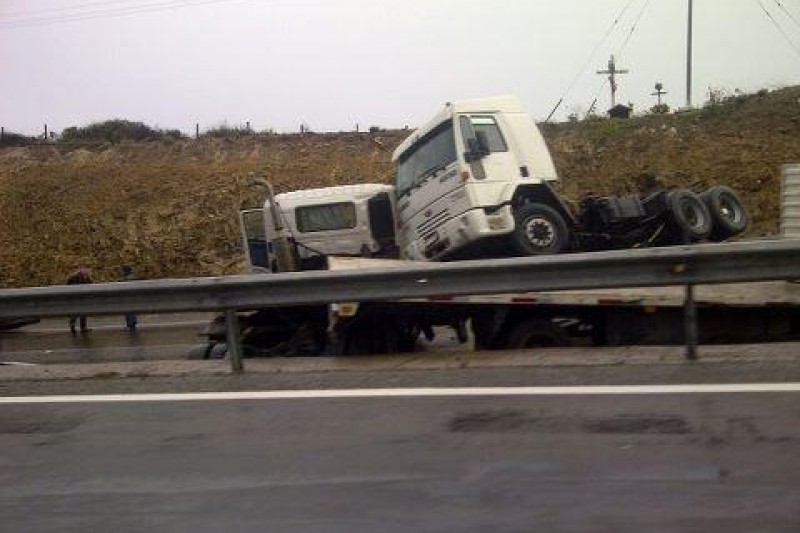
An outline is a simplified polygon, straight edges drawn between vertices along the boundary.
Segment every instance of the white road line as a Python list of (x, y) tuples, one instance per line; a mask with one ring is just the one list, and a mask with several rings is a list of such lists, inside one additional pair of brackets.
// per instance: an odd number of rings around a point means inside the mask
[(263, 400), (363, 398), (418, 397), (534, 396), (603, 395), (707, 394), (712, 393), (745, 393), (800, 392), (800, 383), (754, 383), (748, 384), (644, 385), (543, 387), (497, 387), (451, 388), (343, 389), (221, 392), (90, 395), (21, 396), (15, 397), (0, 397), (0, 404), (92, 403), (137, 402), (215, 401), (226, 400)]

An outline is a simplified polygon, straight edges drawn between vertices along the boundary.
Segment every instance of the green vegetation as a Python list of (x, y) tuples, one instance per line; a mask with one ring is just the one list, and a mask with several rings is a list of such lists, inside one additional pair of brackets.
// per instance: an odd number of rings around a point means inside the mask
[(0, 147), (12, 147), (25, 146), (32, 143), (35, 139), (31, 137), (28, 137), (18, 133), (4, 131), (0, 139)]
[(60, 140), (62, 142), (106, 142), (114, 144), (124, 141), (152, 141), (183, 138), (183, 134), (177, 130), (162, 130), (150, 127), (141, 122), (136, 122), (120, 119), (115, 119), (102, 122), (94, 123), (84, 127), (69, 127), (63, 131)]
[(210, 129), (201, 135), (216, 138), (236, 138), (246, 136), (254, 135), (255, 133), (249, 126), (230, 126), (226, 124), (221, 124)]

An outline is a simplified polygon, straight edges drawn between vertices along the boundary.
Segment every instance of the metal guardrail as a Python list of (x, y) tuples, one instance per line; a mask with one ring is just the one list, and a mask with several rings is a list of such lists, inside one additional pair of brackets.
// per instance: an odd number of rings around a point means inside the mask
[(349, 301), (363, 302), (407, 298), (508, 293), (532, 291), (685, 285), (687, 289), (687, 333), (693, 320), (692, 285), (800, 278), (800, 240), (782, 240), (685, 246), (445, 263), (411, 263), (408, 267), (364, 270), (299, 272), (276, 275), (254, 275), (141, 281), (0, 290), (0, 317), (19, 316), (44, 317), (84, 314), (158, 313), (188, 311), (225, 311), (235, 319), (234, 311), (273, 306), (318, 304)]
[(240, 310), (269, 306), (319, 304), (347, 301), (370, 301), (437, 296), (491, 294), (532, 291), (660, 286), (792, 279), (800, 277), (800, 243), (799, 239), (657, 248), (445, 263), (413, 263), (405, 268), (302, 272), (180, 279), (170, 279), (11, 289), (0, 290), (0, 317), (19, 316), (46, 317), (76, 314), (120, 314), (125, 312), (162, 313), (166, 312)]

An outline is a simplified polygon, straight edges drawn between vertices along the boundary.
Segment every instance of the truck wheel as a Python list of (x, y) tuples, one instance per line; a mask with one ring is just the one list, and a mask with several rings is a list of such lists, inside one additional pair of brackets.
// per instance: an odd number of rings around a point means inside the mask
[(554, 254), (564, 251), (568, 247), (569, 241), (569, 230), (563, 218), (557, 211), (543, 204), (527, 203), (518, 207), (515, 212), (515, 228), (512, 234), (514, 246), (519, 253), (527, 256), (531, 255)]
[(210, 345), (208, 349), (206, 359), (224, 359), (227, 353), (227, 344), (223, 342), (218, 342)]
[(701, 199), (689, 190), (681, 189), (675, 189), (668, 194), (667, 203), (675, 236), (679, 241), (684, 235), (692, 242), (701, 241), (710, 235), (712, 227), (711, 213)]
[(745, 207), (737, 193), (727, 186), (715, 186), (700, 195), (701, 199), (707, 206), (713, 220), (713, 228), (709, 239), (718, 242), (741, 233), (748, 227), (749, 217)]
[(209, 343), (196, 346), (192, 347), (187, 355), (187, 359), (192, 360), (200, 360), (209, 359), (211, 351), (213, 346), (217, 343)]
[(392, 327), (382, 327), (378, 324), (372, 323), (362, 323), (351, 327), (344, 336), (342, 351), (344, 355), (352, 356), (359, 355), (377, 355), (391, 353), (397, 353), (399, 344), (398, 333), (396, 329)]
[(519, 349), (539, 347), (557, 347), (570, 345), (569, 337), (564, 330), (549, 320), (537, 318), (522, 321), (514, 326), (511, 330), (505, 345), (506, 349)]

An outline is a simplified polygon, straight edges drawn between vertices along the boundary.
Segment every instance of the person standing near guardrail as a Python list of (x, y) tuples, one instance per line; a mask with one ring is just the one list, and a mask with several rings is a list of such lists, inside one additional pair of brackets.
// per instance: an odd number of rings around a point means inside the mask
[[(91, 275), (91, 271), (89, 268), (81, 267), (67, 278), (67, 285), (82, 284), (88, 284), (92, 283)], [(85, 333), (89, 331), (87, 324), (87, 319), (86, 315), (74, 315), (69, 317), (69, 324), (70, 330), (73, 335), (76, 334), (76, 323), (79, 323), (81, 333)]]
[[(136, 330), (138, 320), (136, 314), (132, 313), (125, 313), (125, 327), (130, 333), (134, 333)], [(133, 269), (130, 265), (122, 265), (121, 270), (122, 276), (120, 281), (131, 281), (135, 280)]]

